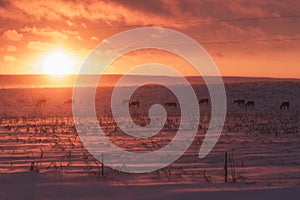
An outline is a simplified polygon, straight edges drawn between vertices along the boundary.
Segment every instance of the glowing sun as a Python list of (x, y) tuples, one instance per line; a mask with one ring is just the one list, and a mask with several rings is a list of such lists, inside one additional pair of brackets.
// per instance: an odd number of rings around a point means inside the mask
[(56, 51), (47, 55), (45, 59), (44, 59), (42, 63), (43, 69), (46, 74), (52, 74), (56, 75), (63, 74), (72, 74), (74, 71), (75, 65), (74, 61), (70, 55), (63, 51)]

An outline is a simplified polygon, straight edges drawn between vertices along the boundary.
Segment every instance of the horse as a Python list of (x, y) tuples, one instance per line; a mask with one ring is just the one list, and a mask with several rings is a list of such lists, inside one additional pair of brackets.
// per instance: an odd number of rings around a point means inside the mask
[(132, 101), (134, 102), (130, 102), (129, 107), (138, 108), (140, 107), (140, 105), (139, 101)]
[(45, 106), (46, 104), (46, 99), (40, 99), (36, 102), (36, 106), (43, 106), (41, 105)]
[(176, 108), (177, 106), (176, 102), (169, 102), (165, 103), (165, 106), (168, 107), (172, 107)]
[(246, 105), (245, 104), (245, 100), (241, 99), (236, 99), (238, 100), (234, 100), (234, 104), (236, 104), (240, 106)]
[(205, 105), (203, 104), (208, 105), (209, 103), (209, 99), (206, 98), (204, 99), (199, 100), (199, 105)]
[(290, 105), (290, 103), (288, 102), (282, 102), (281, 106), (280, 107), (281, 110), (285, 109), (289, 109)]
[(246, 108), (254, 107), (255, 106), (255, 102), (253, 101), (248, 101), (245, 105)]
[(72, 104), (72, 100), (70, 99), (68, 100), (67, 100), (62, 104), (67, 105), (71, 105)]

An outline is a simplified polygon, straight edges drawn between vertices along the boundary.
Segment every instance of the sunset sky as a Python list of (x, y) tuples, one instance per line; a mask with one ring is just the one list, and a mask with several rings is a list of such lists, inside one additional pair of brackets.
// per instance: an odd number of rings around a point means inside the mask
[[(298, 0), (278, 1), (233, 1), (163, 0), (141, 1), (128, 0), (100, 1), (58, 0), (54, 1), (0, 0), (0, 31), (1, 35), (0, 52), (0, 74), (30, 74), (51, 73), (51, 67), (62, 64), (69, 67), (69, 69), (55, 69), (63, 73), (76, 73), (78, 68), (88, 54), (103, 40), (119, 32), (133, 28), (147, 26), (161, 26), (177, 30), (197, 40), (207, 51), (214, 60), (223, 76), (244, 76), (283, 77), (300, 78), (300, 4)], [(112, 73), (123, 73), (122, 68), (129, 63), (133, 64), (140, 63), (133, 61), (140, 57), (143, 61), (159, 57), (160, 52), (150, 52), (131, 53), (123, 60), (132, 60), (128, 62), (120, 62), (115, 64)], [(170, 55), (165, 55), (157, 61), (166, 59), (168, 64), (180, 65), (184, 69), (184, 64), (177, 61)], [(193, 75), (192, 70), (186, 69), (186, 75)]]

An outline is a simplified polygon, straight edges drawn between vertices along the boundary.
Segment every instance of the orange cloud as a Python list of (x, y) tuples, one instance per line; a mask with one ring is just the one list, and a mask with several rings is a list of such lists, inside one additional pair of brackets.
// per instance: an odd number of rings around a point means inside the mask
[(66, 40), (68, 39), (68, 35), (65, 34), (56, 30), (52, 30), (52, 29), (48, 27), (46, 28), (27, 27), (23, 28), (20, 30), (24, 32), (29, 32), (35, 35), (43, 36), (61, 40)]
[[(25, 0), (18, 1), (10, 1), (10, 6), (0, 10), (0, 14), (8, 18), (23, 21), (26, 19), (27, 23), (46, 20), (51, 21), (63, 21), (71, 27), (74, 22), (71, 20), (84, 19), (93, 22), (100, 22), (111, 25), (115, 25), (115, 23), (120, 23), (132, 25), (135, 24), (141, 24), (146, 25), (155, 23), (176, 22), (172, 15), (164, 15), (162, 16), (152, 12), (147, 12), (147, 10), (139, 9), (133, 7), (127, 6), (127, 4), (123, 2), (111, 1), (66, 1), (62, 0), (52, 1), (47, 1), (43, 0), (37, 1), (32, 1), (29, 3)], [(155, 4), (153, 3), (147, 2), (148, 7)], [(157, 8), (164, 3), (159, 1)], [(145, 5), (143, 8), (148, 8)], [(7, 12), (9, 10), (12, 12)]]
[(48, 50), (54, 47), (55, 45), (51, 43), (36, 41), (30, 41), (27, 46), (28, 49), (35, 51), (43, 51)]
[(95, 37), (97, 36), (93, 36), (89, 39), (92, 41), (99, 41), (99, 38)]
[(15, 30), (8, 30), (3, 33), (3, 38), (13, 41), (18, 41), (22, 39), (23, 38), (23, 34), (19, 33)]
[(83, 40), (81, 36), (76, 36), (76, 39), (80, 41), (82, 41)]
[(9, 52), (13, 52), (17, 51), (17, 49), (14, 45), (10, 45), (6, 47), (6, 50)]
[(3, 59), (4, 61), (9, 63), (13, 63), (19, 61), (13, 56), (9, 56), (5, 55), (4, 57), (3, 55)]
[(66, 24), (71, 27), (74, 25), (70, 20), (66, 20)]

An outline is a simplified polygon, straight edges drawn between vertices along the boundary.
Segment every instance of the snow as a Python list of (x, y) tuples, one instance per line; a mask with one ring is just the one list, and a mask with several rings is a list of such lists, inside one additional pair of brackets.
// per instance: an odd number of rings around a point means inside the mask
[(0, 175), (1, 180), (0, 185), (0, 199), (37, 199), (41, 200), (46, 199), (73, 199), (71, 200), (82, 199), (137, 199), (161, 199), (165, 200), (198, 199), (243, 199), (247, 200), (260, 199), (265, 199), (280, 200), (283, 198), (291, 200), (300, 198), (299, 187), (265, 188), (258, 188), (250, 187), (244, 188), (238, 185), (200, 184), (176, 184), (142, 185), (113, 185), (107, 184), (105, 180), (88, 177), (65, 177), (59, 174), (48, 176), (50, 175), (43, 175), (32, 172), (31, 173), (27, 172), (27, 173), (4, 175)]
[[(91, 156), (84, 147), (76, 132), (72, 115), (71, 104), (63, 104), (72, 98), (72, 88), (20, 88), (0, 89), (0, 199), (137, 199), (200, 199), (204, 198), (213, 199), (299, 199), (300, 171), (300, 118), (300, 100), (300, 82), (254, 82), (252, 83), (227, 84), (226, 89), (228, 97), (228, 112), (225, 125), (221, 137), (211, 153), (206, 158), (199, 160), (198, 155), (199, 149), (209, 123), (210, 106), (200, 105), (201, 114), (199, 130), (193, 143), (186, 153), (171, 165), (155, 172), (140, 174), (134, 174), (124, 173), (104, 166), (104, 177), (101, 172), (101, 163)], [(116, 128), (109, 109), (109, 96), (113, 88), (101, 88), (96, 95), (96, 108), (102, 127), (113, 142), (122, 148), (136, 152), (153, 151), (158, 149), (165, 145), (174, 137), (180, 112), (176, 110), (167, 110), (173, 115), (169, 117), (169, 123), (164, 127), (162, 132), (151, 139), (138, 139), (127, 137)], [(149, 87), (147, 93), (139, 92), (135, 93), (132, 98), (142, 102), (140, 112), (144, 117), (136, 117), (136, 124), (146, 123), (148, 119), (147, 110), (153, 101), (159, 99), (160, 94), (164, 93), (164, 101), (174, 101), (174, 97), (162, 88)], [(224, 183), (224, 152), (228, 152), (229, 158), (235, 161), (236, 183), (232, 183), (231, 170), (229, 166), (229, 183)], [(255, 108), (246, 108), (232, 104), (235, 99), (255, 100)], [(198, 98), (206, 98), (208, 94), (205, 86), (194, 86)], [(280, 104), (285, 101), (290, 101), (290, 110), (280, 110)], [(46, 99), (46, 105), (35, 106), (38, 99)]]

